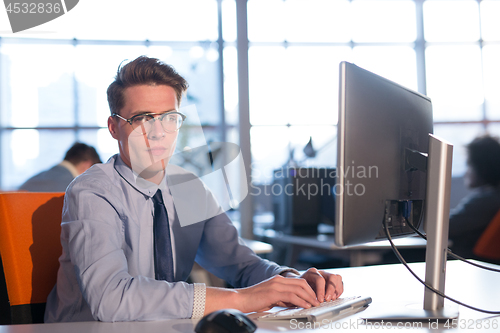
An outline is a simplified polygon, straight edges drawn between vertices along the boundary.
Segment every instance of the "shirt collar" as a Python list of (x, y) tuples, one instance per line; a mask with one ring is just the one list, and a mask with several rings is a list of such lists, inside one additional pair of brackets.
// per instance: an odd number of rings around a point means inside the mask
[(78, 170), (76, 168), (71, 162), (64, 160), (59, 164), (59, 165), (64, 167), (69, 170), (72, 175), (74, 178), (78, 176), (79, 174)]
[(159, 185), (148, 181), (144, 179), (137, 174), (128, 166), (127, 166), (118, 153), (114, 162), (114, 166), (115, 170), (119, 173), (122, 178), (130, 184), (133, 188), (147, 196), (152, 197), (156, 193), (158, 189), (164, 190), (168, 189), (166, 180), (167, 176), (163, 178)]

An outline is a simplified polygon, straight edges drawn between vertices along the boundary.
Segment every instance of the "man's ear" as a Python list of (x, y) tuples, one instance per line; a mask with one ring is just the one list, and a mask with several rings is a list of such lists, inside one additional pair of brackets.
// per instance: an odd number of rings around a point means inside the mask
[(109, 118), (108, 116), (108, 129), (110, 133), (114, 139), (118, 140), (118, 135), (117, 131), (118, 127), (115, 117), (110, 116)]

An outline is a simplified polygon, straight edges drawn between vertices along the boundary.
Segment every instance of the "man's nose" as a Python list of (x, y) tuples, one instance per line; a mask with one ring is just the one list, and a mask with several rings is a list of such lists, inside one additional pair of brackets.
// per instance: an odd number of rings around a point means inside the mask
[(151, 129), (148, 134), (148, 136), (150, 139), (161, 138), (165, 136), (167, 134), (166, 133), (161, 123), (161, 120), (158, 118), (154, 118), (150, 120), (151, 124)]

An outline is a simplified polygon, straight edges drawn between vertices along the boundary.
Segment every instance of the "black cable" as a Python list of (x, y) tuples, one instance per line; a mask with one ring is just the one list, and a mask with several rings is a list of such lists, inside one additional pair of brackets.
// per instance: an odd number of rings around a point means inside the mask
[(413, 271), (408, 265), (394, 244), (386, 223), (386, 221), (384, 218), (383, 225), (385, 234), (390, 243), (393, 250), (399, 260), (417, 280), (421, 283), (428, 289), (432, 291), (440, 296), (449, 300), (455, 303), (476, 311), (485, 313), (490, 314), (499, 315), (500, 311), (492, 311), (480, 309), (466, 304), (452, 298), (446, 295), (445, 294), (429, 285), (424, 281), (415, 273)]
[[(470, 261), (454, 253), (453, 253), (451, 249), (447, 248), (447, 254), (452, 257), (456, 259), (460, 260), (466, 263), (482, 269), (488, 270), (496, 272), (500, 272), (500, 269), (496, 269), (491, 267), (484, 266)], [(424, 235), (410, 223), (406, 220), (408, 225), (422, 238), (427, 241), (427, 237)]]

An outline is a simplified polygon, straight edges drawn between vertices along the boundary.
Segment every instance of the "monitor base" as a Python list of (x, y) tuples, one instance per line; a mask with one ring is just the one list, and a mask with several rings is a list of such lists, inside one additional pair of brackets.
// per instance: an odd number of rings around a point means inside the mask
[(454, 304), (445, 305), (444, 307), (436, 310), (424, 310), (422, 304), (409, 304), (405, 306), (394, 308), (386, 309), (369, 313), (361, 318), (366, 322), (388, 321), (409, 322), (416, 322), (420, 321), (429, 322), (444, 322), (458, 318), (459, 314), (458, 306)]

